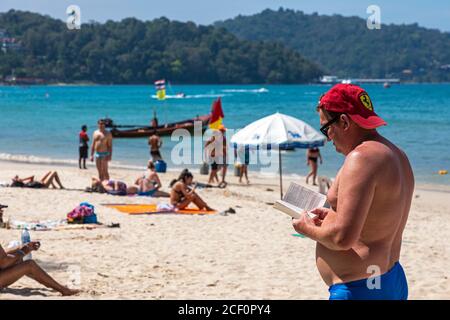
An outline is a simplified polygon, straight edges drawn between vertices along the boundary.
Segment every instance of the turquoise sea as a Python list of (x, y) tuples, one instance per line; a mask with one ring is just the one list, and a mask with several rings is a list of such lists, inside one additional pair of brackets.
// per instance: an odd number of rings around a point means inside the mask
[[(209, 113), (213, 100), (221, 95), (225, 114), (224, 123), (228, 128), (238, 129), (253, 121), (278, 111), (301, 119), (318, 129), (319, 123), (315, 108), (319, 95), (330, 88), (323, 85), (294, 85), (254, 86), (222, 85), (170, 86), (168, 92), (169, 96), (182, 91), (187, 98), (158, 101), (151, 98), (154, 93), (153, 85), (145, 86), (58, 86), (0, 87), (0, 159), (40, 162), (54, 161), (74, 165), (78, 155), (78, 133), (82, 124), (88, 124), (90, 136), (98, 118), (109, 117), (119, 124), (149, 124), (154, 107), (157, 111), (160, 122), (177, 121)], [(388, 126), (379, 129), (382, 134), (405, 150), (413, 166), (416, 177), (419, 182), (450, 184), (450, 175), (439, 176), (437, 172), (443, 169), (450, 170), (450, 84), (404, 84), (385, 89), (380, 85), (364, 85), (372, 99), (377, 113), (388, 122)], [(116, 165), (144, 166), (149, 156), (146, 139), (116, 139), (114, 143), (114, 161)], [(308, 171), (303, 150), (283, 153), (284, 173), (305, 175)], [(324, 164), (319, 169), (319, 173), (334, 176), (343, 161), (343, 156), (336, 153), (332, 144), (328, 142), (323, 149)], [(168, 159), (172, 148), (177, 142), (164, 138), (163, 156)]]

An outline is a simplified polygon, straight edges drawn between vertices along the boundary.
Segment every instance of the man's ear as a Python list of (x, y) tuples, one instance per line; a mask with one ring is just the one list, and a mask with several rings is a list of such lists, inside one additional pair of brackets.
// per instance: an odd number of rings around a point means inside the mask
[(350, 122), (350, 117), (348, 115), (344, 114), (342, 114), (340, 118), (343, 124), (343, 129), (345, 130), (349, 128), (350, 126), (351, 120)]

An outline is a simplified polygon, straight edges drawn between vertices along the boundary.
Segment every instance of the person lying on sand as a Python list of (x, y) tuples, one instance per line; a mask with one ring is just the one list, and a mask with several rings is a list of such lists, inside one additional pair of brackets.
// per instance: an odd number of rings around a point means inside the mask
[[(58, 283), (49, 275), (33, 260), (23, 261), (23, 257), (33, 251), (39, 250), (40, 242), (30, 242), (17, 249), (5, 251), (0, 244), (0, 290), (9, 286), (17, 281), (24, 276), (27, 276), (43, 285), (59, 292), (64, 296), (68, 296), (78, 294), (79, 290), (70, 289)], [(3, 214), (3, 209), (0, 209), (0, 214)]]
[(137, 188), (133, 186), (129, 188), (126, 183), (118, 180), (106, 180), (100, 181), (97, 177), (92, 177), (92, 181), (91, 186), (92, 191), (102, 193), (107, 193), (107, 194), (123, 196), (132, 194), (136, 194)]
[(149, 161), (147, 167), (148, 169), (143, 176), (141, 176), (134, 182), (137, 187), (136, 194), (140, 196), (165, 197), (169, 197), (170, 194), (159, 190), (162, 186), (161, 181), (156, 171), (155, 165), (154, 165), (153, 161)]
[(20, 178), (17, 174), (12, 180), (11, 187), (17, 187), (38, 188), (49, 188), (50, 186), (55, 189), (58, 189), (54, 182), (56, 182), (60, 189), (64, 189), (58, 174), (56, 171), (50, 171), (45, 174), (43, 178), (38, 181), (35, 181), (35, 176), (31, 176), (26, 178)]
[(170, 203), (178, 209), (185, 209), (189, 204), (193, 203), (200, 209), (211, 211), (215, 210), (208, 206), (206, 202), (202, 200), (198, 194), (195, 191), (196, 185), (191, 190), (190, 185), (192, 185), (193, 179), (193, 174), (186, 169), (182, 171), (182, 172), (177, 180), (172, 181), (171, 186), (172, 189), (170, 195)]

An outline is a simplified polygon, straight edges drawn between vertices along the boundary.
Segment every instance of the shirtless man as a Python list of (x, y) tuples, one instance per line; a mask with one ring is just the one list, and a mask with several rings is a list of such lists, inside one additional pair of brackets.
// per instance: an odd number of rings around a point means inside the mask
[(226, 129), (224, 125), (220, 125), (219, 129), (213, 131), (213, 135), (207, 141), (205, 144), (205, 151), (208, 156), (212, 161), (211, 166), (211, 171), (208, 182), (209, 184), (214, 183), (214, 180), (219, 182), (219, 178), (217, 173), (220, 167), (222, 171), (222, 179), (218, 186), (221, 188), (225, 188), (228, 185), (225, 179), (227, 171), (227, 152)]
[(150, 152), (152, 159), (153, 162), (155, 162), (159, 160), (162, 160), (162, 157), (159, 150), (160, 149), (162, 145), (162, 141), (156, 131), (154, 131), (153, 135), (149, 137), (148, 143), (150, 147)]
[(384, 299), (407, 299), (408, 293), (407, 281), (402, 267), (399, 263), (403, 231), (408, 218), (414, 187), (414, 176), (408, 159), (404, 152), (379, 134), (375, 128), (387, 124), (374, 112), (372, 103), (367, 93), (359, 86), (338, 84), (331, 89), (320, 99), (318, 108), (322, 132), (334, 144), (336, 151), (345, 155), (345, 161), (327, 195), (331, 208), (318, 208), (311, 211), (317, 216), (311, 219), (305, 211), (300, 218), (292, 221), (296, 231), (316, 241), (316, 265), (325, 283), (329, 286), (330, 299)]
[(93, 134), (93, 142), (91, 148), (91, 161), (94, 161), (95, 156), (97, 171), (98, 169), (99, 177), (100, 181), (109, 180), (108, 166), (108, 162), (111, 161), (112, 155), (112, 134), (105, 129), (105, 124), (103, 120), (98, 120), (98, 129)]

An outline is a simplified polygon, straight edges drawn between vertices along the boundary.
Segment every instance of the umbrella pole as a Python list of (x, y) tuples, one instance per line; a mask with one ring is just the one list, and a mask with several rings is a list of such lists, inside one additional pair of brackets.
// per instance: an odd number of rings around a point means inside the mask
[(279, 147), (278, 151), (279, 155), (279, 170), (280, 186), (280, 194), (281, 200), (283, 197), (283, 193), (282, 176), (282, 161), (281, 154), (281, 150)]

